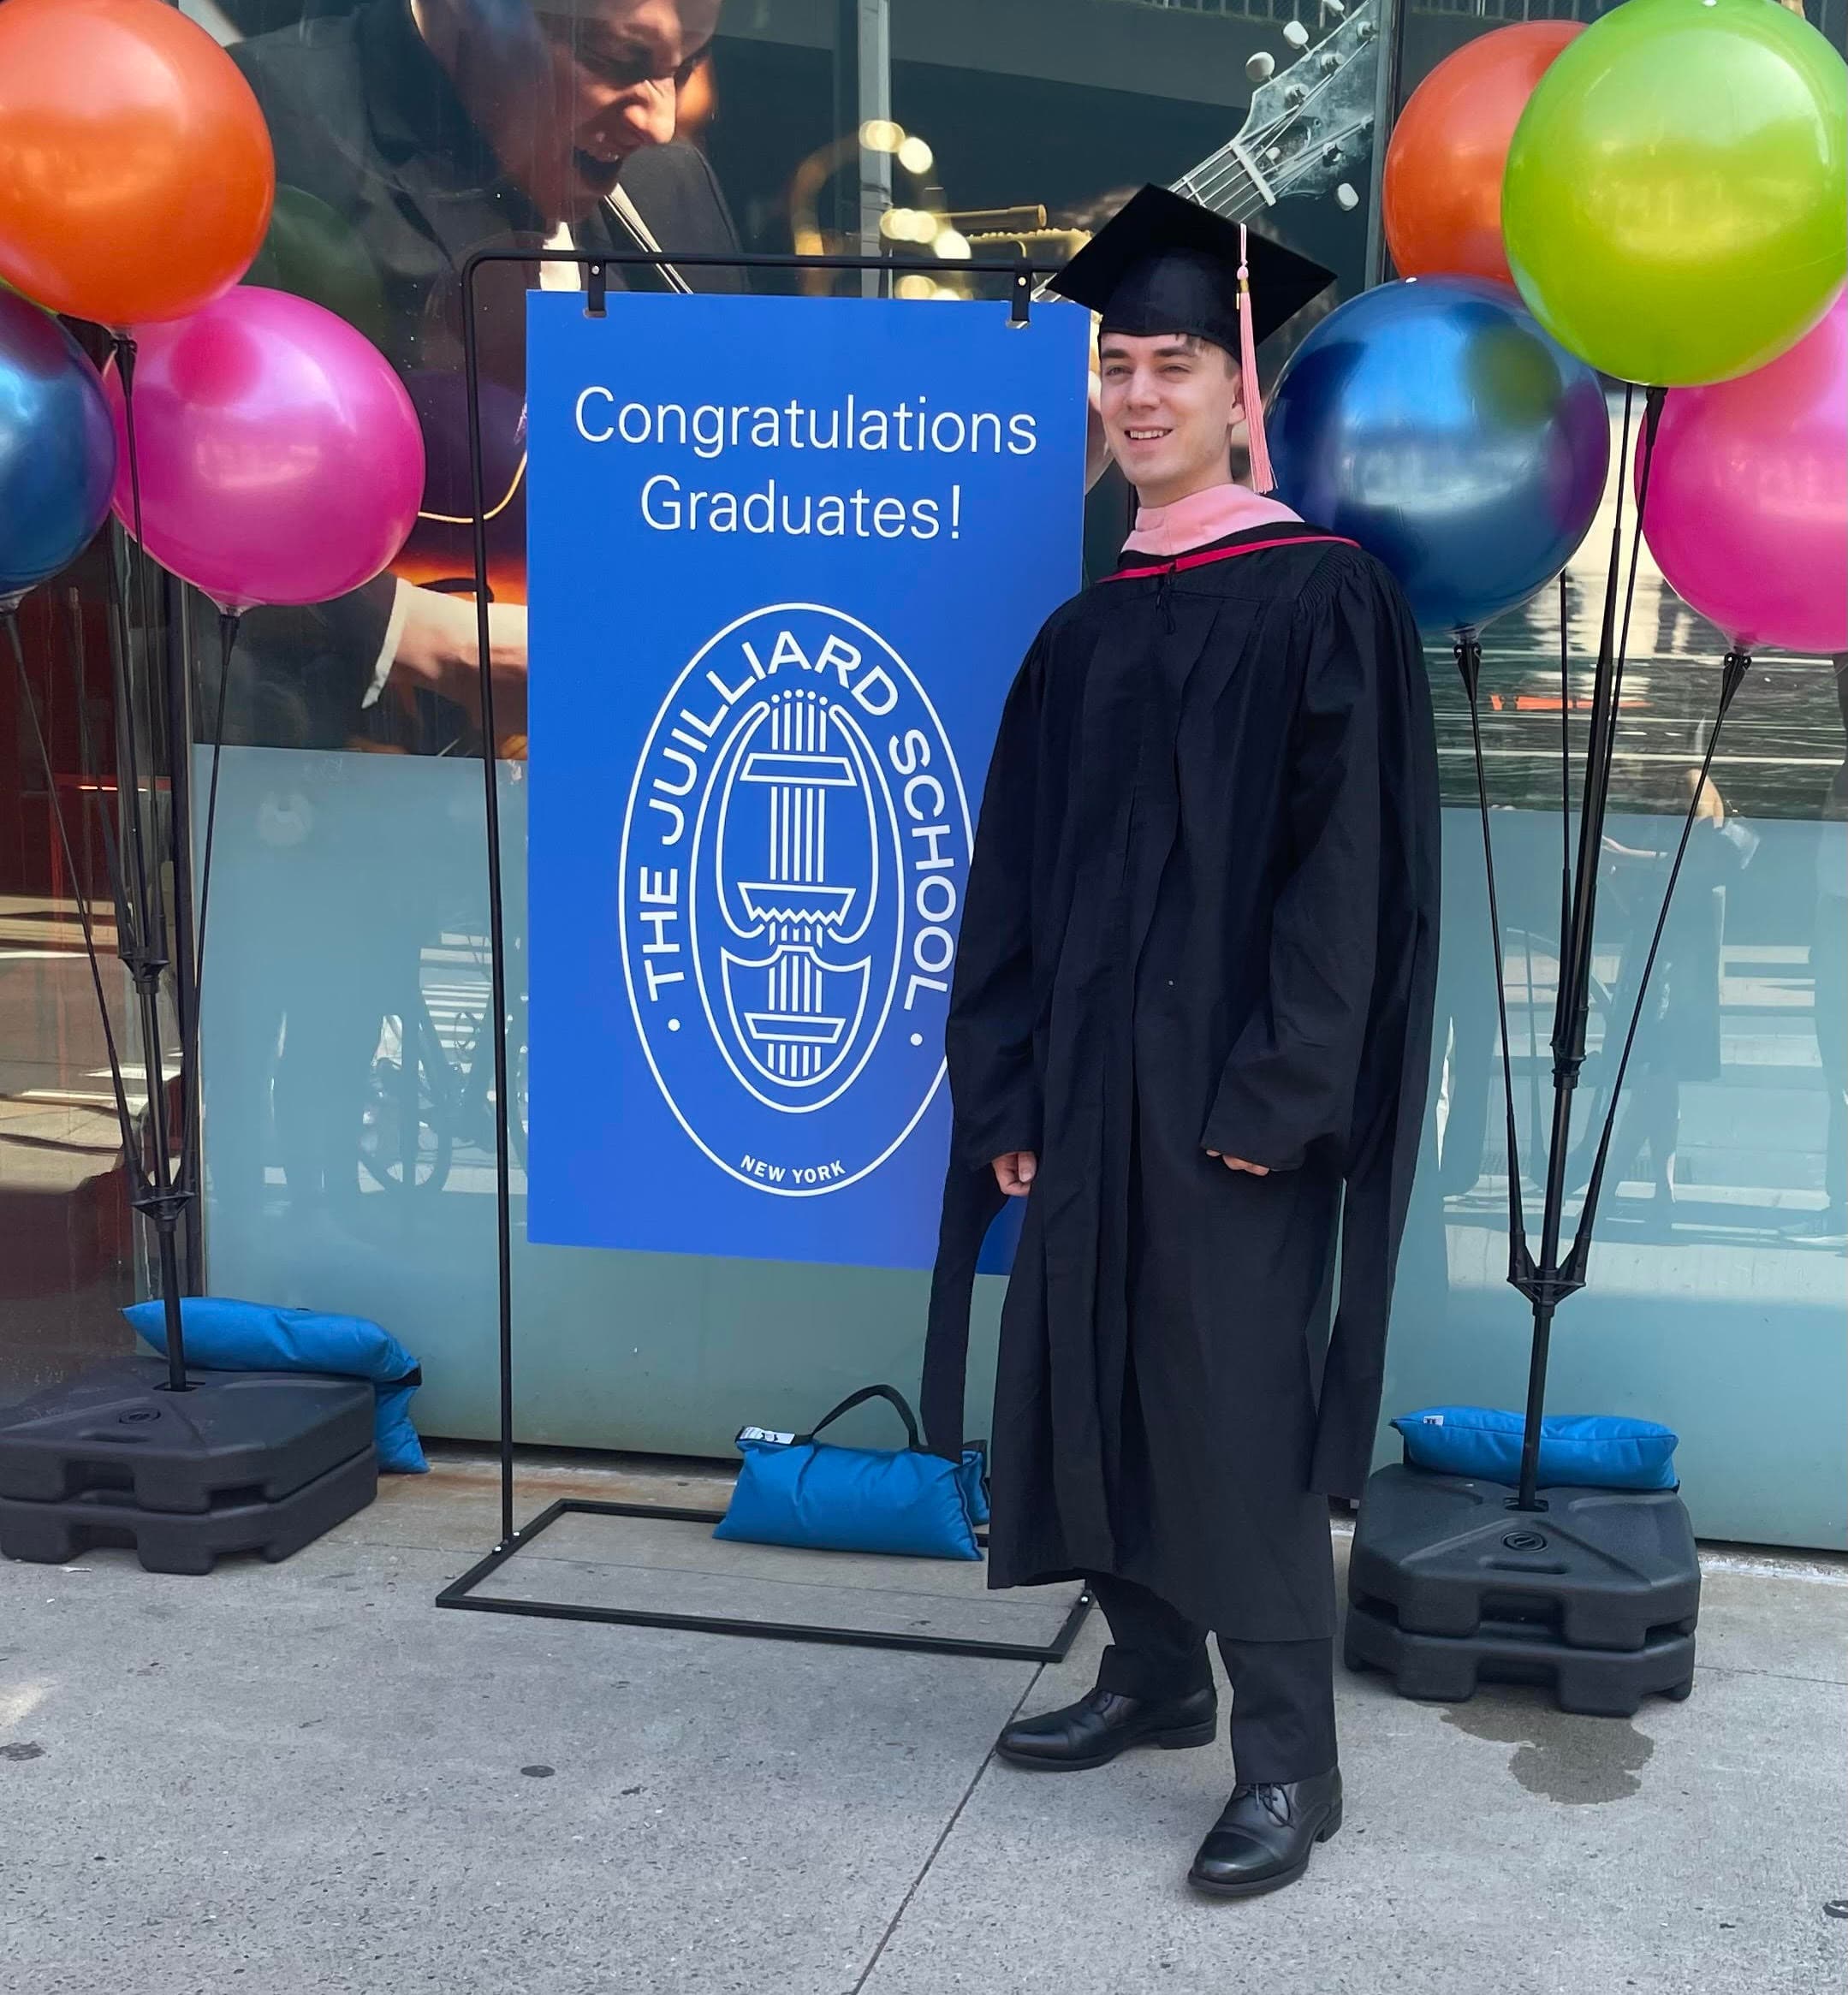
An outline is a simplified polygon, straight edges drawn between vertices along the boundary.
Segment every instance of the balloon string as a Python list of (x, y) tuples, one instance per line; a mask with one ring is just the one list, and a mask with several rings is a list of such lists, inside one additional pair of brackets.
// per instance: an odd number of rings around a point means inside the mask
[(134, 385), (137, 347), (131, 334), (114, 335), (118, 374), (123, 388), (124, 421), (131, 484), (132, 544), (125, 551), (129, 588), (124, 591), (123, 652), (125, 740), (133, 803), (131, 849), (134, 864), (138, 921), (134, 940), (138, 956), (163, 962), (167, 925), (164, 901), (157, 868), (149, 868), (141, 813), (139, 745), (133, 724), (134, 705), (128, 684), (134, 673), (133, 638), (138, 620), (145, 653), (152, 642), (152, 624), (146, 599), (146, 564), (142, 547), (143, 522)]
[(1479, 715), (1479, 683), (1483, 654), (1479, 635), (1472, 627), (1458, 632), (1453, 650), (1467, 692), (1485, 871), (1504, 1085), (1511, 1275), (1530, 1257), (1524, 1220), (1524, 1203), (1512, 1077), (1512, 1048), (1506, 1003), (1505, 958)]
[(1635, 1000), (1608, 1098), (1601, 1137), (1567, 1264), (1568, 1272), (1582, 1276), (1589, 1252), (1590, 1236), (1601, 1195), (1619, 1102), (1648, 990), (1684, 859), (1699, 811), (1725, 719), (1739, 685), (1752, 662), (1749, 652), (1729, 651), (1724, 662), (1719, 704), (1662, 895), (1652, 936), (1637, 983)]
[[(1617, 629), (1605, 745), (1606, 787), (1620, 724), (1621, 694), (1627, 666), (1627, 649), (1641, 544), (1641, 526), (1653, 453), (1653, 431), (1648, 410), (1655, 404), (1647, 403), (1643, 425), (1639, 426), (1638, 437), (1643, 451), (1642, 475), (1631, 528), (1631, 539), (1621, 618)], [(1611, 572), (1607, 581), (1607, 591), (1614, 586), (1622, 531), (1623, 478), (1630, 466), (1630, 422), (1634, 386), (1626, 388), (1624, 462), (1619, 474), (1619, 506), (1613, 532)], [(1647, 389), (1646, 394), (1652, 398), (1658, 391)]]
[(1552, 1042), (1556, 1072), (1583, 1059), (1589, 1008), (1590, 948), (1595, 923), (1603, 813), (1621, 689), (1621, 662), (1614, 657), (1617, 588), (1620, 575), (1625, 490), (1623, 471), (1628, 465), (1634, 390), (1626, 383), (1611, 540), (1593, 689), (1572, 908), (1561, 944)]
[[(1580, 1213), (1566, 1265), (1581, 1272), (1589, 1254), (1590, 1232), (1623, 1081), (1640, 1017), (1645, 987), (1666, 923), (1669, 903), (1716, 745), (1720, 724), (1744, 668), (1733, 672), (1733, 655), (1729, 653), (1719, 714), (1704, 757), (1644, 967), (1625, 1041), (1607, 1101), (1605, 1125), (1590, 1184)], [(1640, 436), (1640, 464), (1620, 632), (1616, 652), (1604, 781), (1607, 790), (1615, 745), (1623, 682), (1655, 444), (1666, 390), (1655, 386), (1646, 389), (1645, 409)], [(1619, 480), (1628, 470), (1628, 416), (1631, 397), (1626, 394), (1625, 449)], [(1611, 580), (1615, 579), (1615, 547)]]
[[(101, 774), (101, 763), (92, 739), (86, 712), (87, 684), (83, 615), (78, 590), (68, 589), (65, 599), (69, 631), (68, 653), (72, 684), (74, 715), (77, 732), (80, 762), (85, 773)], [(127, 932), (128, 925), (119, 844), (100, 783), (92, 783), (83, 793), (93, 799), (118, 935)]]
[(1569, 928), (1572, 888), (1571, 750), (1571, 677), (1569, 593), (1567, 573), (1562, 568), (1559, 579), (1560, 660), (1560, 787), (1561, 876), (1560, 932), (1562, 943)]
[[(1621, 629), (1617, 657), (1617, 674), (1619, 685), (1625, 664), (1643, 537), (1643, 532), (1659, 425), (1667, 392), (1659, 387), (1646, 389), (1645, 410), (1641, 437), (1641, 462)], [(1615, 706), (1613, 702), (1612, 729), (1613, 740), (1616, 728)]]
[(98, 1003), (126, 1167), (137, 1195), (145, 1195), (151, 1190), (127, 1097), (123, 1068), (103, 983), (93, 926), (58, 793), (55, 769), (29, 680), (15, 612), (9, 607), (0, 618), (6, 626), (19, 683), (22, 706), (29, 722), (46, 781), (48, 806), (67, 871), (85, 942), (86, 954)]
[(141, 909), (136, 878), (126, 863), (135, 857), (134, 836), (139, 823), (121, 813), (122, 796), (139, 797), (127, 666), (132, 644), (123, 571), (127, 536), (118, 521), (111, 520), (107, 537), (106, 584), (118, 816), (128, 835), (120, 840), (123, 860), (116, 898), (118, 941), (130, 947), (140, 929)]
[[(1641, 473), (1631, 530), (1631, 540), (1620, 626), (1617, 629), (1598, 781), (1607, 803), (1621, 717), (1621, 701), (1627, 666), (1627, 651), (1642, 539), (1642, 523), (1649, 486), (1655, 440), (1663, 390), (1649, 388), (1646, 393), (1644, 420), (1640, 430)], [(1624, 481), (1630, 460), (1630, 425), (1634, 389), (1626, 385), (1623, 445), (1610, 565), (1607, 579), (1602, 647), (1607, 653), (1613, 641), (1613, 597), (1618, 575), (1623, 525)], [(1583, 1026), (1589, 1012), (1590, 953), (1595, 935), (1595, 895), (1600, 851), (1587, 852), (1581, 846), (1579, 888), (1591, 897), (1584, 927), (1586, 960), (1574, 1009), (1580, 1025), (1575, 1044), (1579, 1055), (1584, 1052)], [(1601, 804), (1596, 815), (1601, 845), (1605, 811)], [(1588, 762), (1587, 787), (1593, 780)], [(1589, 881), (1582, 871), (1588, 866), (1591, 869)]]

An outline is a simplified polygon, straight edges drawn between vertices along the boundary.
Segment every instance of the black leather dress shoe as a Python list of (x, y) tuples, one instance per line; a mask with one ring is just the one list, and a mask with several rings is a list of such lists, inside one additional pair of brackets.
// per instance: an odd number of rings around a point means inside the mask
[(1075, 1704), (1010, 1724), (997, 1741), (997, 1754), (1013, 1765), (1037, 1770), (1077, 1771), (1104, 1766), (1130, 1747), (1148, 1744), (1172, 1749), (1211, 1743), (1217, 1730), (1216, 1693), (1209, 1684), (1180, 1696), (1160, 1700), (1140, 1699), (1096, 1688)]
[(1255, 1895), (1292, 1883), (1305, 1873), (1314, 1845), (1331, 1838), (1342, 1824), (1342, 1794), (1340, 1770), (1292, 1784), (1237, 1786), (1222, 1814), (1201, 1846), (1189, 1875), (1189, 1882), (1205, 1893), (1231, 1897)]

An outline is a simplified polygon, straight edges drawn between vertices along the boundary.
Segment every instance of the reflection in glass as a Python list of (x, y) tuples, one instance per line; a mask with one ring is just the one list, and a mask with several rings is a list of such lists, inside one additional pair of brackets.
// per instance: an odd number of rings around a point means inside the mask
[[(574, 157), (520, 177), (488, 140), (521, 104), (568, 133), (572, 78), (513, 64), (485, 80), (486, 28), (514, 0), (444, 0), (453, 71), (398, 0), (218, 0), (236, 28), (276, 134), (293, 234), (272, 243), (271, 279), (361, 317), (412, 384), (431, 449), (425, 519), (395, 580), (321, 611), (269, 619), (238, 656), (221, 809), (213, 919), (217, 985), (205, 1013), (213, 1285), (379, 1316), (418, 1351), (431, 1381), (420, 1403), (437, 1432), (486, 1435), (495, 1428), (491, 1125), (481, 801), (470, 687), (474, 643), (459, 398), (461, 263), (478, 242), (514, 242), (534, 258), (483, 297), (496, 672), (511, 710), (525, 681), (522, 283), (576, 283), (543, 247), (639, 240), (609, 199), (567, 199)], [(1672, 1422), (1703, 1529), (1819, 1543), (1839, 1512), (1842, 1254), (1848, 1194), (1848, 797), (1839, 675), (1815, 659), (1759, 658), (1734, 708), (1633, 1067), (1592, 1280), (1555, 1357), (1558, 1407), (1637, 1412)], [(889, 202), (983, 247), (1019, 239), (1043, 258), (1096, 225), (1137, 187), (1202, 170), (1247, 123), (1253, 57), (1280, 79), (1333, 25), (1310, 0), (1151, 6), (1125, 0), (896, 0), (882, 11), (728, 0), (704, 62), (675, 83), (674, 135), (631, 151), (614, 187), (667, 247), (794, 246), (803, 162), (838, 158), (808, 201), (812, 228), (844, 246)], [(522, 1434), (562, 1444), (722, 1452), (742, 1420), (800, 1426), (817, 1404), (915, 1362), (921, 1287), (858, 1271), (584, 1253), (526, 1244), (519, 1101), (514, 1104), (515, 1284)], [(1467, 720), (1445, 641), (1430, 648), (1446, 800), (1445, 904), (1432, 1123), (1400, 1270), (1389, 1397), (1519, 1404), (1526, 1327), (1506, 1274), (1506, 1143)], [(1489, 626), (1483, 692), (1523, 1158), (1536, 1190), (1560, 925), (1560, 728), (1582, 739), (1615, 485), (1565, 580), (1573, 667), (1563, 717), (1555, 590)], [(1724, 644), (1644, 566), (1637, 590), (1594, 995), (1593, 1054), (1622, 1024), (1661, 881), (1659, 854), (1707, 739)], [(1328, 181), (1265, 209), (1263, 229), (1361, 287), (1369, 218), (1339, 191), (1368, 187), (1371, 137)], [(1404, 93), (1458, 43), (1507, 20), (1599, 9), (1461, 0), (1405, 13)], [(550, 50), (613, 57), (625, 0), (579, 0), (549, 9)], [(829, 39), (840, 14), (886, 20), (885, 101), (862, 97), (859, 50)], [(1128, 496), (1108, 474), (1090, 508), (1092, 566), (1114, 555)], [(929, 147), (870, 171), (858, 135), (878, 117)], [(508, 908), (515, 1093), (523, 1031), (524, 903)], [(510, 890), (520, 888), (522, 770), (503, 769)], [(1577, 1144), (1607, 1101), (1595, 1057), (1582, 1088)], [(606, 578), (613, 634), (631, 622), (636, 578)], [(1310, 312), (1261, 357), (1272, 379)], [(1841, 0), (1820, 21), (1839, 40)]]

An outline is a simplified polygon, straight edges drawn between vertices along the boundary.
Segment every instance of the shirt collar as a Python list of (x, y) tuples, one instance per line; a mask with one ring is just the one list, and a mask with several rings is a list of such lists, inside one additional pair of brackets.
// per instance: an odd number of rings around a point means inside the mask
[(398, 157), (434, 153), (451, 157), (484, 183), (502, 172), (490, 144), (470, 118), (449, 77), (425, 39), (410, 0), (377, 0), (357, 15), (356, 30), (371, 124), (383, 147)]

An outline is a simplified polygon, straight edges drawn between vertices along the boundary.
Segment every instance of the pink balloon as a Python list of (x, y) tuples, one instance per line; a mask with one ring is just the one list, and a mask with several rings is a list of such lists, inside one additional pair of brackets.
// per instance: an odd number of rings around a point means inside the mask
[[(411, 398), (389, 363), (363, 335), (324, 308), (288, 294), (249, 286), (233, 289), (187, 319), (135, 329), (138, 353), (133, 379), (142, 540), (155, 560), (229, 609), (322, 602), (348, 592), (381, 573), (398, 552), (415, 520), (425, 477), (424, 444)], [(122, 385), (113, 364), (104, 378), (120, 447), (113, 509), (133, 532), (135, 520)]]
[[(1745, 650), (1769, 646), (1815, 654), (1848, 650), (1848, 294), (1839, 294), (1822, 320), (1792, 349), (1752, 374), (1710, 386), (1673, 389), (1667, 395), (1659, 429), (1643, 523), (1644, 537), (1665, 577), (1679, 595)], [(1640, 442), (1634, 471), (1640, 491)]]

